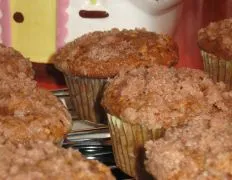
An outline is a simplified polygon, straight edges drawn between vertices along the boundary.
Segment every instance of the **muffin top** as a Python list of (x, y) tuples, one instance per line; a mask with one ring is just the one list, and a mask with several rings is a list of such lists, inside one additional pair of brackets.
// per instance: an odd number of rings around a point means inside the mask
[[(70, 129), (71, 125), (71, 117), (67, 110), (61, 102), (53, 95), (49, 92), (45, 90), (38, 88), (31, 82), (24, 82), (25, 87), (18, 85), (13, 81), (6, 82), (2, 83), (1, 82), (0, 91), (0, 141), (5, 142), (9, 142), (26, 144), (31, 140), (45, 140), (49, 141), (58, 142), (62, 140), (65, 134), (67, 134)], [(11, 86), (15, 88), (9, 91)], [(16, 90), (20, 87), (20, 91)], [(16, 84), (14, 87), (14, 83)]]
[(1, 75), (1, 74), (5, 74), (8, 76), (13, 77), (24, 76), (32, 79), (34, 76), (34, 71), (33, 71), (31, 62), (28, 59), (24, 58), (22, 54), (10, 47), (7, 47), (1, 44), (0, 45), (0, 77)]
[(198, 33), (198, 41), (199, 47), (207, 52), (212, 54), (218, 57), (222, 58), (226, 60), (231, 60), (232, 58), (232, 18), (228, 19), (226, 19), (221, 21), (215, 22), (210, 23), (207, 27), (200, 29)]
[(169, 180), (173, 179), (184, 180), (193, 180), (197, 179), (206, 180), (212, 180), (231, 179), (232, 175), (232, 160), (231, 162), (232, 154), (232, 113), (212, 113), (199, 117), (195, 118), (191, 121), (189, 121), (187, 125), (180, 128), (173, 128), (167, 130), (164, 137), (156, 141), (150, 141), (145, 144), (147, 161), (144, 163), (147, 169), (155, 178), (162, 180)]
[(103, 97), (102, 104), (107, 111), (111, 114), (121, 118), (123, 120), (135, 124), (140, 124), (148, 127), (149, 128), (158, 128), (162, 127), (166, 128), (173, 126), (181, 125), (187, 122), (190, 117), (200, 116), (201, 114), (213, 111), (229, 111), (230, 109), (232, 97), (224, 91), (225, 86), (223, 83), (215, 84), (213, 82), (203, 71), (185, 68), (178, 69), (155, 65), (155, 66), (146, 67), (142, 66), (135, 69), (129, 70), (121, 71), (118, 76), (111, 80), (105, 90)]
[(9, 96), (9, 93), (13, 93), (15, 92), (25, 94), (29, 94), (36, 88), (37, 84), (37, 82), (36, 81), (31, 79), (30, 77), (26, 77), (25, 74), (22, 73), (20, 74), (16, 77), (9, 76), (4, 72), (0, 70), (0, 98), (5, 96)]
[(119, 31), (118, 29), (113, 29), (109, 31), (98, 31), (87, 34), (69, 43), (62, 48), (52, 57), (52, 61), (58, 69), (67, 74), (95, 78), (108, 78), (116, 75), (122, 67), (129, 66), (135, 66), (139, 64), (152, 64), (156, 63), (169, 66), (176, 64), (178, 60), (178, 50), (177, 45), (171, 38), (166, 35), (157, 34), (153, 32), (149, 32), (141, 29)]
[(79, 152), (71, 149), (65, 149), (57, 147), (51, 143), (47, 142), (39, 142), (37, 143), (32, 143), (26, 146), (8, 144), (4, 145), (0, 145), (0, 167), (1, 171), (0, 175), (0, 179), (6, 179), (17, 180), (21, 179), (26, 180), (49, 180), (54, 179), (61, 180), (65, 179), (76, 180), (90, 180), (94, 179), (99, 180), (113, 180), (115, 179), (112, 175), (109, 169), (104, 165), (97, 161), (93, 160), (88, 160), (83, 157)]
[(71, 117), (64, 105), (53, 95), (48, 91), (38, 88), (36, 81), (33, 80), (34, 73), (31, 67), (31, 63), (25, 59), (20, 53), (10, 48), (0, 45), (0, 84), (0, 142), (9, 142), (26, 144), (31, 140), (43, 140), (52, 141), (56, 143), (60, 142), (70, 129), (71, 125)]

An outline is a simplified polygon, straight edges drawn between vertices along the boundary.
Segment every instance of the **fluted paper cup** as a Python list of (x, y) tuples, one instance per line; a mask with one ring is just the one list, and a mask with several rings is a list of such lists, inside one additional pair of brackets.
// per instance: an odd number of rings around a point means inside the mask
[(212, 78), (214, 82), (219, 82), (221, 81), (225, 83), (228, 90), (232, 89), (232, 60), (226, 60), (218, 57), (210, 53), (204, 52), (206, 51), (201, 50), (201, 54), (203, 58), (204, 70), (209, 74), (210, 78)]
[(108, 115), (108, 124), (110, 131), (111, 137), (114, 156), (117, 167), (118, 167), (127, 174), (133, 177), (137, 178), (145, 176), (147, 172), (145, 170), (144, 164), (145, 152), (144, 145), (146, 141), (150, 140), (154, 140), (162, 137), (164, 133), (164, 129), (149, 129), (141, 125), (137, 125), (131, 124), (109, 114)]
[(107, 79), (97, 79), (89, 78), (74, 76), (64, 75), (69, 91), (70, 95), (70, 99), (80, 120), (88, 120), (97, 123), (107, 123), (107, 118), (106, 114), (104, 110), (101, 106), (100, 103), (100, 99), (101, 101), (104, 86), (106, 83)]

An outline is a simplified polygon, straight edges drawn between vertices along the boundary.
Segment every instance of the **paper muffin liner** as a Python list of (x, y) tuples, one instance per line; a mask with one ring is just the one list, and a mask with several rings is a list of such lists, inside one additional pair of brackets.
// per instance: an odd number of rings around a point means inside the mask
[(74, 76), (64, 75), (66, 82), (66, 84), (68, 87), (70, 95), (70, 99), (80, 120), (88, 120), (97, 123), (107, 123), (107, 118), (106, 114), (104, 110), (100, 105), (100, 101), (102, 97), (104, 85), (106, 84), (106, 79), (97, 79), (89, 78)]
[(154, 140), (162, 137), (164, 133), (164, 129), (161, 128), (157, 129), (149, 129), (141, 125), (137, 125), (131, 124), (109, 114), (108, 115), (108, 124), (110, 131), (111, 137), (114, 156), (117, 167), (118, 167), (127, 174), (133, 177), (145, 179), (143, 178), (148, 175), (145, 169), (144, 165), (145, 153), (144, 145), (146, 141), (150, 140)]
[(204, 70), (209, 74), (210, 78), (212, 78), (214, 82), (219, 82), (221, 81), (225, 83), (227, 89), (232, 89), (232, 60), (226, 60), (219, 58), (214, 55), (201, 50), (201, 54), (203, 58)]

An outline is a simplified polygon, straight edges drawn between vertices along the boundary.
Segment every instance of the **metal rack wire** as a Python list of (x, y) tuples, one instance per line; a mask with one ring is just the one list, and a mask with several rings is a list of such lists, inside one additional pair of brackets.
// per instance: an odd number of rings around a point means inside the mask
[(63, 143), (63, 148), (71, 148), (79, 150), (87, 159), (92, 159), (97, 160), (103, 163), (109, 167), (117, 180), (128, 180), (132, 178), (125, 174), (120, 169), (116, 167), (112, 150), (110, 135), (109, 131), (107, 126), (102, 124), (96, 124), (86, 120), (78, 120), (78, 117), (75, 112), (70, 101), (69, 93), (67, 89), (63, 89), (59, 90), (53, 91), (53, 94), (59, 98), (64, 104), (67, 108), (72, 116), (73, 124), (72, 131), (68, 134)]

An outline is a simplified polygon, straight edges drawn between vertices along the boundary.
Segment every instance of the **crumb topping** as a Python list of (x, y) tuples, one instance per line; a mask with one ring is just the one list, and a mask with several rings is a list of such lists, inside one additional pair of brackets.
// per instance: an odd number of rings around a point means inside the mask
[[(12, 83), (13, 81), (1, 83), (0, 88), (1, 95), (0, 96), (0, 137), (1, 141), (8, 141), (16, 143), (26, 143), (30, 140), (47, 140), (55, 142), (58, 142), (62, 140), (65, 134), (67, 134), (71, 126), (71, 118), (68, 112), (62, 103), (54, 96), (49, 92), (31, 85), (35, 85), (29, 81), (29, 86), (22, 87), (22, 84)], [(9, 90), (12, 86), (16, 91), (12, 90)], [(17, 86), (21, 90), (17, 91)], [(23, 84), (27, 85), (26, 80)]]
[(232, 58), (232, 50), (231, 52), (232, 46), (232, 18), (228, 19), (226, 19), (221, 21), (215, 22), (210, 23), (207, 27), (200, 29), (198, 33), (198, 43), (200, 47), (201, 48), (207, 52), (211, 53), (226, 60), (231, 60)]
[(24, 58), (22, 54), (10, 47), (0, 44), (0, 142), (7, 142), (27, 144), (31, 140), (45, 140), (57, 143), (63, 140), (64, 135), (68, 132), (71, 126), (71, 117), (64, 105), (53, 95), (48, 91), (38, 88), (35, 80), (33, 80), (34, 76), (34, 72), (30, 61)]
[(145, 162), (147, 170), (156, 178), (162, 180), (170, 179), (187, 180), (197, 179), (208, 180), (213, 180), (230, 179), (232, 176), (232, 160), (231, 162), (232, 154), (232, 120), (231, 122), (232, 114), (230, 113), (212, 113), (207, 115), (195, 118), (187, 123), (184, 127), (168, 129), (164, 137), (156, 141), (150, 141), (145, 144), (147, 161)]
[(16, 180), (20, 179), (29, 180), (38, 180), (36, 179), (45, 180), (56, 179), (60, 180), (64, 179), (77, 180), (90, 180), (94, 179), (99, 180), (111, 180), (115, 179), (112, 175), (109, 168), (97, 161), (93, 160), (88, 160), (83, 157), (79, 152), (71, 149), (65, 149), (57, 147), (51, 143), (47, 142), (39, 142), (37, 143), (33, 143), (27, 146), (7, 144), (8, 145), (0, 145), (0, 154), (5, 154), (0, 156), (0, 167), (1, 171), (0, 175), (0, 179), (9, 179)]
[(150, 128), (158, 128), (162, 127), (167, 128), (171, 126), (175, 126), (184, 124), (188, 121), (189, 117), (201, 116), (203, 114), (215, 111), (230, 111), (231, 99), (231, 92), (226, 92), (224, 83), (214, 84), (213, 82), (203, 71), (185, 68), (180, 69), (170, 68), (163, 66), (155, 66), (145, 67), (143, 66), (136, 69), (121, 71), (119, 75), (112, 80), (106, 88), (103, 98), (102, 104), (109, 113), (133, 124), (141, 124)]
[(120, 31), (117, 29), (113, 29), (110, 31), (97, 31), (84, 35), (69, 43), (59, 50), (52, 59), (52, 61), (58, 69), (68, 74), (91, 77), (107, 78), (116, 75), (123, 66), (134, 66), (140, 64), (151, 64), (156, 63), (170, 66), (176, 63), (178, 59), (178, 51), (176, 43), (168, 36), (146, 31), (142, 29), (130, 30), (124, 30)]
[(4, 73), (8, 75), (6, 76), (14, 77), (14, 78), (19, 76), (23, 74), (23, 75), (32, 79), (34, 76), (34, 71), (33, 71), (31, 62), (28, 59), (24, 58), (22, 54), (10, 47), (7, 47), (1, 44), (0, 45), (0, 73)]
[(31, 140), (45, 140), (57, 143), (63, 140), (64, 135), (67, 134), (71, 126), (71, 117), (64, 105), (53, 95), (48, 91), (38, 88), (35, 80), (33, 80), (34, 74), (31, 63), (27, 60), (18, 52), (12, 48), (0, 44), (0, 142), (9, 142), (26, 144)]

